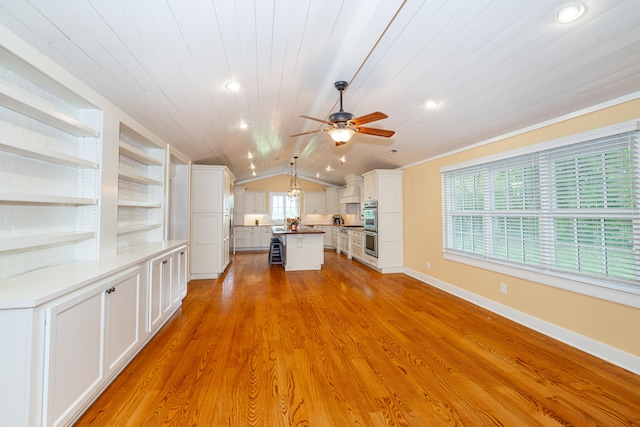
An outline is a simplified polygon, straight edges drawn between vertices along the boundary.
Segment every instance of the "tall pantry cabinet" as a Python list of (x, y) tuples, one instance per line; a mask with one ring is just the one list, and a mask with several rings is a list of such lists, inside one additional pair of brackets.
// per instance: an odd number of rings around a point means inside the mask
[(217, 278), (222, 274), (230, 262), (233, 243), (231, 229), (233, 220), (232, 213), (233, 196), (235, 178), (226, 166), (216, 166), (192, 165), (191, 200), (191, 225), (192, 229), (191, 242), (191, 279), (198, 279)]
[(70, 426), (178, 308), (186, 292), (189, 226), (189, 195), (190, 160), (141, 125), (0, 25), (0, 232), (0, 411), (3, 426)]

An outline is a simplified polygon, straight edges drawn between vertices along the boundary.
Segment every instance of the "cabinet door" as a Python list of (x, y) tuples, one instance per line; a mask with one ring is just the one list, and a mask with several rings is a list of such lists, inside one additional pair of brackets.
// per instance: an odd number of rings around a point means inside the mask
[(215, 170), (199, 169), (194, 168), (192, 172), (192, 208), (194, 212), (221, 212), (223, 208), (223, 175), (222, 171)]
[(170, 312), (172, 308), (171, 282), (172, 276), (172, 257), (167, 256), (162, 259), (161, 266), (161, 287), (162, 295), (161, 300), (162, 312), (163, 316)]
[(139, 267), (134, 270), (110, 281), (106, 298), (106, 366), (108, 375), (119, 368), (140, 343), (141, 307), (140, 303), (141, 289), (141, 268)]
[(152, 261), (150, 265), (149, 278), (148, 301), (148, 313), (147, 332), (152, 332), (158, 327), (162, 319), (162, 266), (163, 258)]
[(183, 256), (179, 255), (183, 250), (174, 251), (171, 255), (171, 281), (170, 285), (171, 289), (171, 306), (175, 307), (180, 304), (182, 298), (181, 285), (181, 262)]
[(107, 285), (105, 281), (91, 290), (50, 308), (47, 315), (47, 334), (45, 348), (46, 355), (45, 370), (43, 425), (56, 426), (67, 425), (70, 419), (80, 407), (90, 399), (105, 379), (103, 357), (103, 316)]
[(195, 214), (192, 219), (192, 235), (191, 270), (192, 274), (196, 274), (217, 273), (221, 271), (222, 259), (221, 249), (223, 244), (222, 215), (218, 214)]
[(371, 174), (364, 177), (364, 186), (365, 200), (378, 200), (377, 193), (377, 177), (375, 174)]
[(245, 194), (245, 203), (244, 210), (245, 214), (251, 214), (266, 213), (266, 192), (248, 191)]
[(269, 247), (271, 242), (271, 239), (273, 235), (272, 230), (270, 227), (262, 227), (262, 231), (261, 235), (262, 237), (261, 246), (264, 247)]
[(188, 276), (187, 263), (187, 248), (185, 247), (178, 251), (178, 272), (179, 282), (178, 286), (179, 294), (179, 301), (176, 303), (180, 304), (180, 301), (186, 297), (187, 293)]
[(245, 211), (245, 190), (246, 189), (243, 188), (239, 189), (235, 189), (234, 192), (234, 213), (237, 214), (243, 214)]

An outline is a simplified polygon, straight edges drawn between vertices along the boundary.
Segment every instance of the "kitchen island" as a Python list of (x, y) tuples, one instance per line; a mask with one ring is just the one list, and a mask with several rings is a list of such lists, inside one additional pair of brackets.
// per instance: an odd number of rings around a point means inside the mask
[(284, 265), (285, 271), (316, 270), (320, 270), (324, 260), (324, 231), (315, 230), (311, 228), (302, 227), (297, 230), (288, 230), (281, 226), (277, 227), (273, 227), (273, 235), (282, 241), (284, 253)]

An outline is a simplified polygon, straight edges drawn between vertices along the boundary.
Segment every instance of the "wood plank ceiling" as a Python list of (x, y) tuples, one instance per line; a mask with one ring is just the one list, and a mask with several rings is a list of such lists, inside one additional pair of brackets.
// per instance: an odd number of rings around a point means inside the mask
[[(197, 163), (228, 165), (239, 180), (252, 179), (252, 162), (257, 178), (288, 172), (290, 160), (297, 154), (299, 175), (342, 186), (344, 176), (377, 168), (396, 168), (624, 96), (630, 99), (640, 97), (640, 2), (636, 0), (582, 0), (587, 9), (581, 20), (566, 25), (554, 22), (554, 13), (566, 0), (322, 0), (55, 0), (0, 0), (0, 22), (57, 62), (151, 130), (164, 138)], [(367, 125), (397, 131), (391, 139), (358, 134), (345, 146), (335, 147), (324, 132), (292, 138), (288, 135), (322, 128), (323, 124), (297, 117), (303, 115), (324, 118), (337, 110), (338, 93), (332, 84), (339, 79), (351, 82), (344, 95), (344, 109), (358, 116), (381, 110), (390, 118)], [(424, 108), (426, 98), (437, 98), (442, 106), (434, 111)], [(227, 91), (225, 84), (232, 80), (243, 83), (239, 92)], [(237, 126), (242, 120), (250, 125), (245, 131)]]

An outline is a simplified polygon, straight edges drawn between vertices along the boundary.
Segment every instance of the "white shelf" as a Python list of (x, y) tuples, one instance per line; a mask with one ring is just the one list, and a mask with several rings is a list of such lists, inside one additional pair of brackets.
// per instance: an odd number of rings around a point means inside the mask
[(82, 240), (87, 240), (96, 237), (96, 233), (92, 231), (88, 232), (79, 232), (59, 233), (47, 235), (42, 235), (5, 239), (0, 241), (0, 252), (18, 250), (38, 247), (58, 244), (71, 243)]
[(151, 230), (156, 229), (161, 227), (161, 224), (143, 224), (145, 225), (140, 225), (128, 226), (118, 227), (118, 234), (124, 234)]
[(147, 202), (135, 201), (127, 201), (122, 200), (118, 201), (118, 206), (123, 207), (132, 207), (153, 208), (160, 208), (162, 204), (156, 203)]
[(24, 193), (0, 192), (0, 203), (8, 203), (43, 204), (59, 204), (82, 205), (97, 205), (97, 199), (93, 198), (61, 196)]
[(138, 183), (143, 184), (149, 184), (159, 186), (163, 185), (161, 181), (154, 179), (141, 175), (124, 172), (119, 172), (119, 178)]
[(17, 143), (6, 141), (2, 141), (0, 144), (0, 150), (39, 160), (45, 161), (78, 168), (97, 169), (99, 167), (98, 163), (63, 153), (48, 149), (29, 142), (20, 142), (19, 145)]
[(52, 106), (41, 100), (0, 82), (0, 104), (8, 108), (64, 131), (76, 136), (96, 138), (100, 136), (98, 131), (71, 117), (58, 111)]
[(119, 147), (119, 153), (145, 164), (157, 166), (162, 166), (163, 162), (160, 160), (126, 143), (121, 141)]

